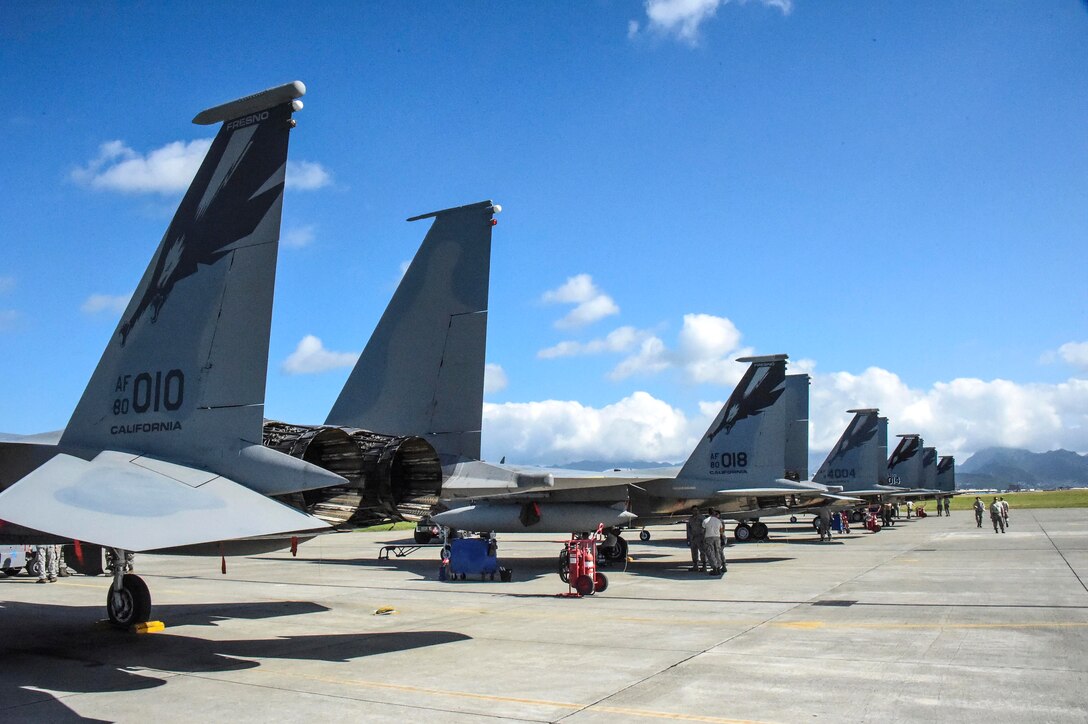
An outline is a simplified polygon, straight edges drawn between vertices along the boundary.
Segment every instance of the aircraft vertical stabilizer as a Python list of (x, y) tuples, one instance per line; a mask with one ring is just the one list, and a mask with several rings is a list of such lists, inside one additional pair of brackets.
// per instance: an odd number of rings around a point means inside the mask
[(408, 219), (435, 218), (432, 225), (327, 418), (326, 424), (424, 437), (443, 458), (479, 459), (480, 451), (490, 256), (493, 215), (501, 209), (489, 200)]
[(809, 428), (809, 396), (810, 376), (806, 374), (786, 375), (787, 421), (785, 456), (785, 472), (783, 477), (792, 480), (800, 481), (808, 479)]
[(880, 417), (877, 409), (850, 409), (854, 416), (812, 480), (820, 484), (842, 486), (845, 493), (854, 490), (867, 490), (886, 483), (887, 418)]
[(297, 81), (201, 112), (193, 122), (222, 124), (129, 303), (59, 442), (63, 448), (140, 453), (212, 470), (267, 493), (337, 484), (341, 479), (318, 468), (261, 448), (263, 411), (273, 293), (289, 137), (305, 86)]
[(888, 460), (887, 483), (894, 485), (900, 485), (915, 488), (924, 488), (924, 478), (922, 470), (922, 438), (916, 434), (899, 434), (900, 441)]
[(953, 492), (956, 490), (955, 477), (955, 458), (952, 456), (941, 456), (937, 464), (936, 473), (936, 487), (943, 492)]
[(785, 367), (787, 354), (737, 359), (738, 362), (750, 362), (750, 366), (725, 405), (682, 468), (677, 478), (721, 480), (721, 487), (735, 483), (745, 483), (750, 480), (772, 481), (783, 477), (785, 468), (786, 430), (787, 405), (777, 404), (786, 391)]

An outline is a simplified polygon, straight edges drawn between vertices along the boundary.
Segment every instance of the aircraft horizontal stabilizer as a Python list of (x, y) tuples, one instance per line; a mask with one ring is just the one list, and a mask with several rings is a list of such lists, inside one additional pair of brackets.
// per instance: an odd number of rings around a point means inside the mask
[(254, 537), (294, 533), (329, 528), (326, 523), (255, 492), (231, 480), (202, 470), (116, 451), (104, 451), (89, 461), (61, 453), (0, 493), (0, 507), (7, 522), (64, 538), (137, 552)]

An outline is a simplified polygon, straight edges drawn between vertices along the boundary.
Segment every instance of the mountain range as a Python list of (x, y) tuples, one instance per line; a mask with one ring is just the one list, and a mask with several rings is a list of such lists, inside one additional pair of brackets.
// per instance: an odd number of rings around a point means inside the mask
[(957, 487), (1003, 487), (1011, 483), (1046, 488), (1083, 485), (1088, 484), (1088, 456), (1063, 449), (1040, 453), (1014, 448), (993, 447), (980, 450), (962, 463), (957, 465)]
[[(1011, 484), (1019, 484), (1032, 487), (1047, 488), (1088, 485), (1088, 454), (1081, 454), (1063, 449), (1040, 453), (1014, 448), (993, 447), (980, 450), (963, 462), (957, 463), (956, 475), (958, 488), (1003, 488)], [(663, 467), (678, 464), (664, 462), (634, 461), (581, 460), (555, 467), (589, 470), (633, 469)], [(810, 462), (810, 474), (814, 474), (823, 459), (822, 454), (818, 460), (814, 457)]]

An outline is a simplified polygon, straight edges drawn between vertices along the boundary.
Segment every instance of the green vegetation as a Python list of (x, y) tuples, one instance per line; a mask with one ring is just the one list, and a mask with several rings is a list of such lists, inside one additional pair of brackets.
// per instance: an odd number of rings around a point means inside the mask
[[(1088, 489), (1076, 489), (1017, 493), (979, 494), (983, 501), (989, 506), (995, 496), (1002, 497), (1007, 500), (1011, 509), (1064, 508), (1071, 508), (1088, 507)], [(971, 510), (975, 495), (963, 494), (952, 499), (951, 510)]]
[(386, 523), (355, 529), (355, 532), (381, 532), (395, 530), (414, 530), (415, 526), (415, 522), (403, 522)]

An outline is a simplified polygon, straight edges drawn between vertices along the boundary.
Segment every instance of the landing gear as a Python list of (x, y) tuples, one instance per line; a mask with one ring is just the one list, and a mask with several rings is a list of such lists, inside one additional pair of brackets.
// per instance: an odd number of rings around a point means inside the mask
[(644, 529), (640, 532), (639, 537), (642, 542), (648, 542), (651, 538), (651, 533), (647, 530)]
[(813, 518), (812, 523), (813, 528), (818, 531), (820, 527), (819, 522), (819, 516), (817, 516)]
[(751, 526), (751, 534), (754, 540), (765, 540), (768, 536), (768, 528), (766, 524), (756, 521)]
[(789, 520), (790, 523), (793, 524), (797, 523), (798, 520), (796, 516), (791, 516)]
[(628, 542), (617, 534), (613, 545), (601, 544), (599, 547), (601, 554), (606, 562), (611, 564), (616, 563), (626, 562), (629, 548)]
[[(138, 575), (124, 572), (127, 565), (113, 565), (112, 572), (114, 580), (110, 587), (107, 597), (107, 611), (111, 624), (118, 628), (127, 629), (136, 624), (149, 621), (151, 609), (151, 596), (146, 584)], [(114, 562), (126, 562), (125, 552), (118, 549), (112, 549)], [(130, 562), (132, 558), (126, 558)]]
[(736, 541), (740, 543), (748, 542), (751, 538), (753, 534), (752, 528), (746, 523), (742, 522), (735, 527), (733, 535)]
[(851, 523), (863, 523), (865, 516), (861, 511), (855, 510), (849, 514), (849, 518)]

